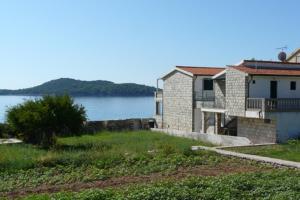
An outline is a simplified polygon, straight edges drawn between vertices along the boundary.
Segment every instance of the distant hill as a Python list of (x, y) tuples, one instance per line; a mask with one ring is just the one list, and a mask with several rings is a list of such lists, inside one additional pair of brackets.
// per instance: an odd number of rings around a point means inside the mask
[(108, 81), (96, 80), (98, 81), (84, 81), (67, 78), (63, 78), (59, 79), (50, 81), (38, 86), (30, 88), (15, 90), (0, 90), (0, 95), (53, 95), (57, 95), (68, 94), (72, 96), (101, 96), (105, 97), (114, 96), (122, 96), (126, 97), (133, 96), (152, 96), (156, 88), (153, 87), (131, 83), (118, 84)]

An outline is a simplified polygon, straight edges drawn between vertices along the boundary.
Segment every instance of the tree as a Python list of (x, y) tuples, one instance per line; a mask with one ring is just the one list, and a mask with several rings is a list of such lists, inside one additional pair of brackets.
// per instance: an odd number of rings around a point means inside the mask
[(7, 114), (7, 124), (22, 138), (24, 142), (39, 145), (43, 147), (49, 147), (55, 143), (56, 136), (60, 136), (73, 135), (77, 134), (81, 131), (84, 121), (86, 121), (86, 113), (84, 107), (75, 104), (73, 99), (67, 95), (62, 96), (45, 96), (41, 99), (29, 100), (23, 103), (8, 109)]

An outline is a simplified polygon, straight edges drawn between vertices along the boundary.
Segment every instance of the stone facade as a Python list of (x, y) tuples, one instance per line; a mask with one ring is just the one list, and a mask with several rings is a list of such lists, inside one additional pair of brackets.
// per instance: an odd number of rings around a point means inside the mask
[(229, 67), (226, 72), (226, 110), (229, 112), (226, 114), (233, 116), (241, 116), (241, 117), (245, 116), (246, 96), (247, 98), (248, 90), (248, 79), (247, 74), (238, 70)]
[(187, 131), (193, 131), (193, 77), (187, 75), (177, 71), (173, 74), (164, 80), (163, 111), (163, 128), (178, 130)]
[(215, 99), (215, 106), (218, 108), (225, 108), (225, 103), (226, 89), (226, 85), (225, 80), (215, 80), (214, 83)]
[(277, 142), (276, 125), (276, 120), (269, 120), (250, 118), (238, 117), (237, 130), (237, 136), (243, 137), (247, 137), (251, 142), (255, 144), (270, 143), (275, 143)]

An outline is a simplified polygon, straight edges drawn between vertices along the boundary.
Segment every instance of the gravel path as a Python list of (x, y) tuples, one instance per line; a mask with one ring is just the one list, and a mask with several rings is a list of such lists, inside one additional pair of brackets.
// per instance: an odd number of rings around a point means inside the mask
[(289, 161), (285, 160), (267, 157), (254, 155), (241, 153), (224, 150), (212, 147), (198, 146), (192, 146), (192, 150), (206, 150), (213, 151), (222, 155), (237, 157), (241, 158), (246, 159), (252, 160), (260, 162), (269, 163), (273, 165), (276, 165), (289, 167), (296, 168), (300, 169), (300, 162)]

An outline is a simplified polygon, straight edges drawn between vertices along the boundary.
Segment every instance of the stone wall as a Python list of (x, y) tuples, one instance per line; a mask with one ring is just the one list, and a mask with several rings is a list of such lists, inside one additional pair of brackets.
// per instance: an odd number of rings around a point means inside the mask
[(245, 116), (246, 96), (247, 98), (248, 90), (248, 79), (245, 73), (242, 72), (232, 68), (233, 67), (229, 67), (226, 72), (226, 110), (228, 111), (228, 115), (235, 116), (241, 116), (241, 117)]
[(149, 130), (154, 122), (154, 119), (150, 118), (144, 118), (142, 119), (134, 119), (116, 120), (96, 121), (88, 121), (84, 126), (84, 130), (82, 131), (89, 133), (93, 133), (105, 130), (112, 131), (132, 130)]
[(162, 128), (162, 121), (163, 123), (162, 117), (163, 119), (162, 115), (155, 115), (153, 116), (155, 120), (155, 127), (160, 128)]
[(193, 77), (187, 75), (177, 71), (166, 79), (164, 82), (163, 108), (163, 128), (168, 128), (178, 130), (189, 131), (193, 131)]
[(275, 143), (277, 142), (276, 131), (276, 120), (269, 120), (250, 118), (238, 117), (237, 126), (237, 136), (243, 137), (247, 137), (251, 142), (255, 144), (270, 143)]
[(225, 104), (226, 88), (226, 84), (225, 80), (215, 80), (214, 83), (215, 99), (215, 106), (218, 108), (225, 108)]

